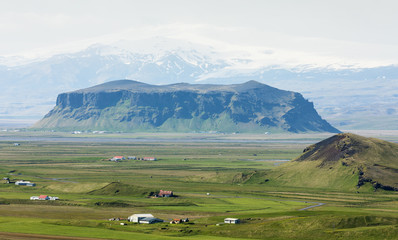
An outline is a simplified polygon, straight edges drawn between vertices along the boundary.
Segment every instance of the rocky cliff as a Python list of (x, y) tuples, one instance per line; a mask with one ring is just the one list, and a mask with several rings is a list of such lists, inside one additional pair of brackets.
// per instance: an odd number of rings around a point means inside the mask
[(296, 132), (305, 132), (309, 131), (322, 132), (339, 132), (319, 116), (312, 103), (303, 98), (301, 94), (293, 92), (280, 90), (255, 81), (250, 81), (242, 84), (222, 85), (189, 84), (183, 83), (159, 86), (128, 80), (119, 80), (72, 92), (63, 93), (58, 96), (56, 106), (41, 120), (33, 128), (68, 130), (85, 130), (136, 131), (177, 131), (181, 132), (204, 131), (237, 132), (256, 132), (260, 131), (279, 132), (283, 131)]

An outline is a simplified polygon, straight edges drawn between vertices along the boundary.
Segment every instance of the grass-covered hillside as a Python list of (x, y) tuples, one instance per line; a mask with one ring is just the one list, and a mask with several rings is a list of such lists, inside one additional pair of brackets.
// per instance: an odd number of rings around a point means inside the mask
[[(12, 133), (1, 132), (0, 138), (6, 136), (12, 139), (0, 141), (0, 175), (12, 182), (23, 179), (36, 183), (35, 187), (19, 186), (4, 180), (0, 185), (0, 239), (19, 240), (23, 239), (88, 240), (112, 239), (129, 240), (165, 239), (170, 240), (190, 239), (195, 240), (259, 239), (300, 240), (338, 239), (363, 240), (394, 240), (398, 234), (398, 192), (379, 189), (374, 192), (347, 188), (343, 189), (319, 188), (319, 184), (327, 178), (321, 174), (313, 175), (303, 167), (301, 175), (317, 184), (302, 185), (304, 180), (295, 175), (291, 182), (282, 177), (274, 178), (271, 174), (275, 173), (288, 175), (287, 166), (296, 167), (303, 163), (314, 164), (312, 170), (321, 169), (326, 173), (334, 164), (318, 167), (322, 160), (295, 160), (294, 164), (286, 163), (291, 159), (297, 159), (307, 145), (324, 139), (325, 135), (310, 136), (279, 135), (199, 134), (184, 135), (180, 134), (111, 134), (98, 135), (90, 134), (75, 135), (62, 133)], [(150, 224), (139, 224), (126, 221), (128, 216), (144, 213), (150, 214), (166, 222)], [(57, 201), (30, 200), (31, 196), (46, 195), (60, 197)], [(174, 191), (175, 197), (153, 197), (161, 190)], [(133, 160), (127, 156), (156, 157), (157, 161)], [(241, 224), (224, 224), (224, 218), (240, 218)], [(172, 219), (186, 219), (190, 222), (178, 224), (169, 224)], [(125, 160), (118, 162), (108, 160), (114, 156), (126, 156)], [(321, 152), (321, 146), (314, 145), (306, 154), (316, 149)], [(357, 174), (355, 178), (345, 180), (354, 184), (359, 180)], [(340, 164), (341, 169), (349, 168)]]
[(343, 134), (338, 134), (304, 149), (303, 154), (295, 160), (283, 165), (276, 169), (266, 176), (270, 180), (268, 184), (304, 187), (308, 187), (351, 190), (356, 189), (367, 190), (381, 188), (387, 190), (398, 190), (398, 144), (385, 141), (373, 138), (367, 138), (353, 134), (345, 133)]

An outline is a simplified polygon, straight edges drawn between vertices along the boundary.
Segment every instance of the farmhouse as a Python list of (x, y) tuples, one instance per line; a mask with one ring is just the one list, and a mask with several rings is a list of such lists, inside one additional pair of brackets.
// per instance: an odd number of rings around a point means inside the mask
[(189, 222), (189, 219), (187, 218), (183, 219), (174, 219), (170, 221), (170, 224), (177, 224)]
[(30, 200), (59, 200), (59, 198), (57, 197), (53, 197), (46, 195), (41, 195), (39, 196), (34, 196), (30, 197)]
[(144, 161), (154, 161), (158, 160), (154, 157), (145, 157), (141, 159)]
[(173, 196), (173, 191), (167, 191), (161, 190), (160, 190), (158, 195), (157, 193), (157, 197), (173, 197), (174, 195)]
[(36, 185), (35, 183), (31, 183), (30, 181), (19, 180), (21, 181), (17, 181), (16, 180), (15, 185), (26, 186), (36, 186)]
[(110, 159), (108, 160), (110, 161), (119, 162), (117, 161), (125, 160), (125, 157), (123, 156), (115, 156)]
[(224, 221), (224, 223), (231, 224), (236, 224), (240, 223), (240, 219), (236, 218), (225, 218)]
[(163, 220), (155, 218), (152, 214), (135, 214), (128, 217), (128, 221), (137, 223), (150, 224), (158, 222), (163, 222)]
[(39, 198), (39, 200), (48, 200), (51, 198), (47, 195), (40, 195)]
[(135, 156), (128, 156), (128, 159), (131, 160), (137, 160), (137, 157)]

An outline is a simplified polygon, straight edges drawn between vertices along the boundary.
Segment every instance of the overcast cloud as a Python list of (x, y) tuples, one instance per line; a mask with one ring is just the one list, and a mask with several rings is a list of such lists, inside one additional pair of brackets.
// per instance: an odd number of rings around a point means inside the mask
[(398, 34), (396, 30), (398, 2), (393, 0), (353, 0), (349, 1), (333, 0), (328, 1), (308, 0), (301, 1), (287, 0), (203, 0), (197, 1), (175, 0), (149, 0), (145, 1), (115, 0), (110, 1), (92, 0), (6, 0), (0, 2), (0, 56), (22, 55), (29, 56), (51, 55), (55, 53), (81, 49), (95, 43), (111, 43), (123, 39), (143, 39), (148, 37), (163, 36), (211, 45), (219, 48), (246, 49), (265, 49), (282, 52), (288, 56), (290, 52), (302, 58), (303, 63), (321, 61), (339, 62), (343, 64), (380, 65), (398, 64)]

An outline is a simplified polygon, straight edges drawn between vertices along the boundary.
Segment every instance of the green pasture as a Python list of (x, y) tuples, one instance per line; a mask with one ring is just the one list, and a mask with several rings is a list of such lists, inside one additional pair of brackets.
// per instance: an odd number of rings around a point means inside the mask
[[(301, 140), (314, 141), (324, 135), (276, 136), (274, 141), (257, 141), (270, 136), (244, 135), (240, 137), (244, 140), (237, 142), (183, 142), (163, 141), (170, 138), (193, 139), (237, 139), (235, 135), (206, 135), (192, 134), (182, 135), (169, 133), (161, 136), (162, 142), (127, 142), (123, 140), (135, 135), (111, 134), (99, 137), (113, 139), (120, 137), (120, 142), (111, 141), (91, 142), (86, 139), (92, 137), (89, 133), (74, 137), (74, 141), (17, 141), (22, 145), (14, 146), (14, 141), (0, 141), (0, 175), (15, 180), (28, 180), (37, 184), (35, 187), (17, 186), (13, 184), (0, 183), (0, 232), (11, 232), (110, 239), (311, 239), (395, 239), (398, 234), (398, 196), (396, 192), (381, 191), (373, 192), (371, 186), (359, 192), (355, 189), (343, 188), (327, 189), (321, 172), (318, 176), (297, 168), (296, 178), (309, 178), (308, 185), (303, 186), (291, 181), (289, 176), (281, 177), (281, 182), (265, 181), (276, 167), (284, 168), (289, 165), (286, 161), (297, 157), (308, 144)], [(150, 213), (166, 222), (148, 225), (128, 223), (126, 227), (115, 221), (107, 221), (113, 217), (125, 218), (135, 213)], [(117, 155), (142, 157), (147, 156), (157, 157), (158, 161), (127, 160), (120, 162), (111, 162), (107, 159)], [(173, 190), (178, 197), (172, 198), (151, 198), (151, 194), (161, 190)], [(30, 201), (30, 197), (42, 194), (59, 197), (60, 201)], [(167, 221), (174, 218), (190, 218), (190, 224), (171, 225)], [(238, 217), (243, 223), (235, 225), (222, 224), (225, 217)], [(65, 133), (46, 133), (45, 137), (66, 137)], [(337, 184), (343, 185), (357, 180), (341, 178)], [(155, 134), (138, 135), (134, 137), (145, 139), (154, 138)], [(303, 211), (299, 210), (319, 203), (325, 204)], [(331, 174), (342, 174), (336, 168)], [(36, 131), (32, 137), (41, 137)]]

